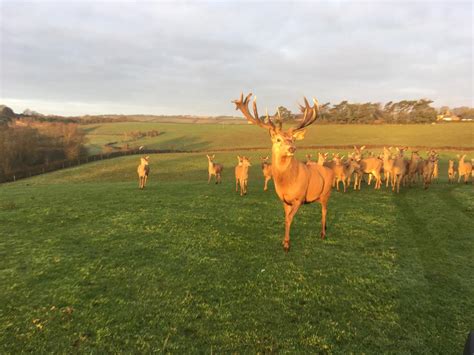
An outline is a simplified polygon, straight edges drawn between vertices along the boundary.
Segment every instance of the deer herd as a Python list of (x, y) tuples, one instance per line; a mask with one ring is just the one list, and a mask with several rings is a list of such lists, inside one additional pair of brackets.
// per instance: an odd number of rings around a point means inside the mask
[[(268, 182), (273, 179), (276, 193), (282, 202), (285, 215), (285, 234), (282, 244), (286, 253), (290, 247), (290, 228), (294, 217), (301, 205), (316, 202), (320, 203), (322, 212), (321, 221), (321, 239), (326, 238), (326, 225), (327, 205), (333, 187), (340, 191), (341, 182), (344, 193), (352, 186), (353, 190), (361, 190), (361, 181), (366, 180), (369, 186), (374, 179), (374, 189), (380, 189), (383, 182), (395, 192), (400, 193), (400, 186), (411, 186), (421, 182), (426, 190), (433, 181), (438, 179), (439, 171), (438, 165), (439, 155), (435, 150), (428, 150), (424, 159), (417, 150), (411, 150), (411, 156), (407, 155), (408, 147), (384, 147), (380, 154), (369, 153), (364, 157), (366, 146), (354, 146), (354, 150), (345, 156), (334, 152), (330, 160), (328, 152), (319, 152), (317, 160), (312, 160), (312, 154), (306, 154), (306, 162), (299, 161), (295, 156), (296, 149), (295, 141), (304, 139), (307, 127), (316, 121), (319, 111), (318, 101), (314, 99), (312, 105), (304, 97), (304, 105), (300, 105), (302, 118), (295, 127), (284, 130), (279, 112), (276, 117), (260, 117), (257, 109), (256, 96), (252, 102), (252, 113), (249, 108), (252, 93), (244, 97), (242, 93), (239, 99), (232, 101), (241, 112), (248, 122), (268, 131), (272, 146), (272, 156), (261, 157), (261, 165), (264, 181), (263, 191), (268, 191)], [(458, 174), (458, 183), (463, 179), (466, 184), (471, 176), (474, 182), (473, 161), (465, 162), (466, 155), (458, 156), (457, 166), (455, 160), (449, 160), (448, 173), (448, 182), (453, 184)], [(235, 170), (235, 189), (242, 196), (247, 194), (249, 170), (251, 166), (250, 157), (238, 155)], [(215, 184), (221, 184), (223, 165), (215, 161), (215, 155), (207, 155), (208, 163), (208, 184), (215, 176)], [(148, 157), (143, 157), (138, 168), (139, 186), (142, 190), (145, 186), (149, 172)]]

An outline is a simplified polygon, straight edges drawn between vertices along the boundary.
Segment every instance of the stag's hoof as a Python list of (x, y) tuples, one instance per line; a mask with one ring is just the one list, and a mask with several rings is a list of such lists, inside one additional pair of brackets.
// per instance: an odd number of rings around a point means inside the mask
[(325, 232), (321, 232), (321, 239), (324, 240), (326, 236)]
[(287, 253), (289, 251), (290, 247), (290, 243), (289, 241), (285, 241), (285, 239), (282, 243), (284, 251)]

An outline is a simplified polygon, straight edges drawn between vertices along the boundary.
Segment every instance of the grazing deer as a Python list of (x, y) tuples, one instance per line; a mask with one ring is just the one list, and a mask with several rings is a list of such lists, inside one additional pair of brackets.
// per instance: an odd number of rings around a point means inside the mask
[(354, 145), (355, 156), (354, 154), (355, 160), (360, 164), (360, 174), (372, 174), (376, 181), (375, 185), (375, 189), (380, 189), (381, 183), (381, 173), (383, 162), (379, 159), (375, 157), (363, 158), (362, 156), (362, 152), (365, 148), (365, 146), (358, 148)]
[(471, 160), (471, 162), (465, 162), (464, 160), (466, 156), (466, 154), (462, 155), (463, 156), (457, 155), (457, 156), (459, 160), (458, 165), (458, 184), (460, 181), (462, 176), (464, 176), (464, 182), (467, 184), (469, 178), (472, 174), (473, 168), (472, 170), (473, 165)]
[(268, 156), (264, 157), (261, 157), (262, 165), (261, 163), (262, 171), (265, 180), (264, 185), (264, 191), (267, 191), (268, 187), (268, 183), (272, 178), (272, 165), (273, 164), (269, 163), (269, 157)]
[(317, 201), (322, 205), (321, 232), (321, 238), (325, 239), (326, 231), (326, 223), (327, 205), (331, 192), (331, 183), (333, 179), (333, 174), (331, 170), (317, 164), (307, 165), (297, 160), (294, 155), (296, 151), (295, 141), (304, 139), (305, 132), (304, 128), (312, 124), (316, 120), (319, 109), (317, 101), (313, 99), (314, 103), (312, 108), (304, 98), (305, 106), (300, 106), (304, 118), (297, 126), (286, 131), (282, 131), (282, 121), (278, 120), (278, 126), (267, 116), (266, 120), (260, 119), (257, 110), (256, 98), (253, 102), (253, 117), (248, 108), (251, 93), (244, 98), (242, 93), (240, 99), (232, 101), (249, 122), (269, 131), (272, 143), (272, 171), (276, 193), (283, 203), (285, 214), (285, 235), (283, 241), (283, 248), (287, 253), (290, 247), (290, 228), (294, 217), (301, 205)]
[(451, 183), (455, 182), (456, 172), (455, 164), (454, 160), (449, 160), (448, 163), (448, 179), (449, 183)]
[(218, 163), (214, 163), (215, 155), (210, 156), (206, 155), (208, 159), (208, 183), (209, 185), (212, 176), (214, 175), (215, 177), (215, 182), (216, 184), (221, 183), (221, 174), (223, 169), (223, 165)]
[(150, 169), (149, 166), (149, 156), (145, 156), (140, 158), (140, 164), (137, 169), (138, 176), (139, 180), (139, 186), (140, 190), (145, 188)]
[(237, 158), (239, 162), (235, 168), (236, 190), (237, 193), (239, 185), (240, 187), (240, 195), (242, 196), (247, 194), (248, 178), (248, 170), (251, 165), (250, 163), (250, 159), (248, 157), (242, 156), (243, 157), (237, 156)]

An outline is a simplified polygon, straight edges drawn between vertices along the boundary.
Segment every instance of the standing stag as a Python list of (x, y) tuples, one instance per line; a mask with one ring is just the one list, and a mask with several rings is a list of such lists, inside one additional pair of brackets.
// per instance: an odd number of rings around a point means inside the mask
[(149, 156), (145, 156), (147, 157), (141, 157), (140, 160), (141, 162), (137, 169), (138, 176), (139, 180), (139, 187), (140, 189), (144, 189), (146, 185), (147, 179), (150, 171), (149, 164)]
[(209, 185), (212, 176), (214, 175), (215, 177), (215, 182), (216, 184), (221, 183), (221, 174), (223, 169), (223, 165), (218, 163), (214, 163), (215, 155), (210, 156), (206, 154), (208, 161), (208, 183)]
[(237, 193), (239, 185), (240, 187), (240, 195), (242, 196), (247, 194), (248, 178), (248, 170), (251, 165), (250, 160), (248, 157), (242, 156), (243, 157), (237, 156), (238, 161), (238, 165), (235, 168), (236, 190)]
[(269, 131), (272, 143), (272, 172), (276, 192), (283, 204), (285, 215), (285, 234), (283, 242), (283, 248), (287, 253), (290, 247), (290, 229), (293, 218), (302, 204), (318, 201), (322, 205), (321, 232), (321, 238), (325, 239), (326, 231), (326, 225), (327, 203), (330, 197), (333, 174), (331, 170), (317, 164), (307, 165), (297, 160), (294, 155), (296, 151), (295, 141), (304, 139), (305, 132), (304, 128), (312, 124), (316, 120), (318, 111), (318, 103), (314, 99), (314, 106), (311, 107), (305, 97), (305, 106), (300, 106), (304, 117), (297, 127), (282, 131), (282, 121), (278, 120), (278, 126), (267, 116), (266, 120), (260, 119), (258, 114), (256, 100), (253, 100), (253, 117), (248, 106), (252, 93), (244, 97), (242, 93), (239, 99), (234, 101), (236, 109), (240, 110), (246, 119), (250, 122)]
[(269, 163), (269, 157), (268, 156), (264, 157), (261, 157), (262, 165), (261, 163), (262, 171), (265, 180), (264, 185), (264, 191), (267, 191), (268, 187), (268, 183), (272, 178), (272, 165), (273, 164)]

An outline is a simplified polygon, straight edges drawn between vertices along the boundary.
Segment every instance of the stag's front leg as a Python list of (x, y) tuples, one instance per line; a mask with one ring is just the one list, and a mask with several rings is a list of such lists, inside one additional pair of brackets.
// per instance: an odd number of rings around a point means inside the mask
[(283, 242), (283, 247), (286, 253), (287, 251), (288, 253), (290, 246), (290, 229), (292, 221), (294, 216), (298, 210), (301, 204), (301, 201), (297, 200), (293, 202), (293, 205), (290, 205), (284, 202), (285, 218), (285, 236)]

